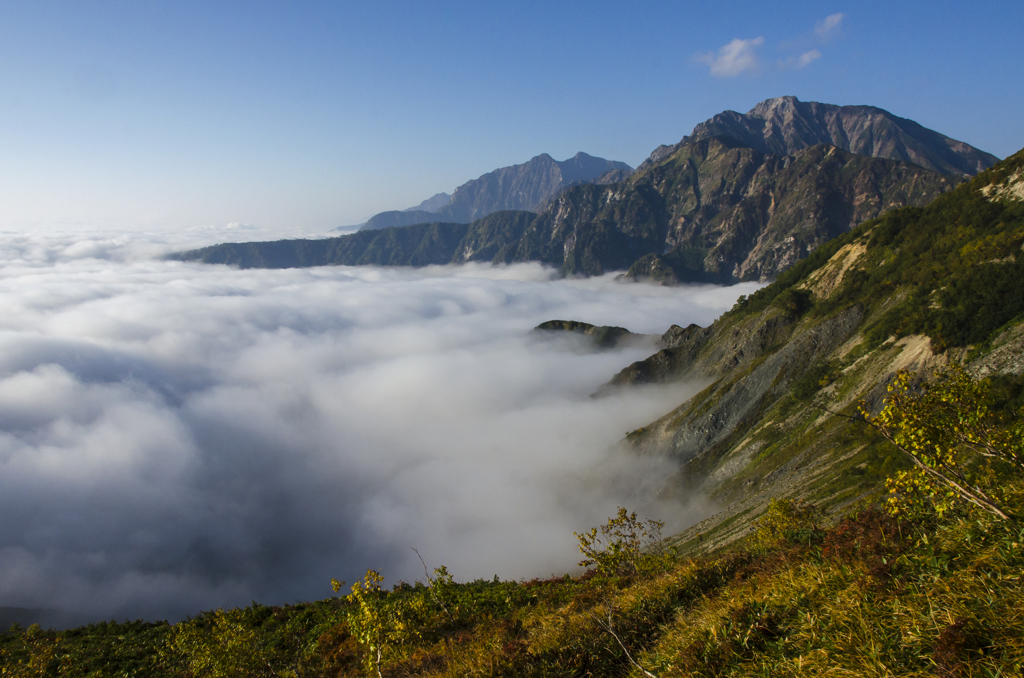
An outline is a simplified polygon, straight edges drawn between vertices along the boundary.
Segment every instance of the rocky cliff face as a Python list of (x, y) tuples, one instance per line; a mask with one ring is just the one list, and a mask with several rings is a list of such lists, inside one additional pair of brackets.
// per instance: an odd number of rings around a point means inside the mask
[(725, 111), (700, 124), (676, 146), (659, 146), (646, 163), (657, 163), (686, 143), (714, 137), (730, 137), (745, 146), (769, 153), (788, 155), (818, 144), (829, 144), (852, 153), (909, 162), (933, 171), (948, 174), (973, 175), (999, 162), (995, 156), (926, 128), (911, 120), (898, 117), (882, 109), (870, 106), (839, 106), (814, 102), (801, 102), (796, 97), (785, 96), (762, 101), (745, 114)]
[(770, 279), (827, 240), (895, 207), (925, 204), (960, 181), (905, 163), (855, 155), (824, 144), (790, 155), (773, 154), (742, 146), (728, 138), (713, 138), (685, 144), (658, 162), (649, 164), (623, 182), (607, 186), (580, 186), (562, 193), (528, 229), (519, 248), (509, 254), (509, 261), (537, 259), (559, 265), (567, 273), (599, 274), (609, 270), (628, 269), (631, 277), (652, 277), (667, 281), (725, 282)]

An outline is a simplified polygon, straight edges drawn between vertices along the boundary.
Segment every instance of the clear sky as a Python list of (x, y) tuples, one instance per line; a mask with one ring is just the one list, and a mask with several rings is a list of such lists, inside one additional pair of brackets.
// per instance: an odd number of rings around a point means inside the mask
[(875, 105), (1003, 157), (1024, 147), (1024, 4), (1017, 0), (994, 2), (631, 2), (353, 2), (31, 1), (0, 3), (0, 229), (39, 229), (66, 226), (183, 229), (245, 224), (265, 229), (314, 233), (361, 221), (379, 210), (404, 208), (500, 166), (518, 163), (545, 151), (560, 161), (580, 151), (637, 165), (659, 144), (677, 142), (693, 125), (725, 109), (747, 111), (760, 100), (785, 94), (828, 103)]

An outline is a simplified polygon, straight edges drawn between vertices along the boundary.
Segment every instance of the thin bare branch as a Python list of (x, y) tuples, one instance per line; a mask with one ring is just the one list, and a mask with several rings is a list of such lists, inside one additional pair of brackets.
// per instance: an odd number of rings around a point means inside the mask
[(627, 659), (636, 669), (640, 671), (649, 678), (657, 678), (656, 675), (647, 670), (636, 661), (631, 654), (628, 649), (614, 629), (614, 605), (610, 604), (607, 608), (607, 621), (598, 615), (591, 613), (592, 617), (599, 626), (613, 637), (619, 645), (625, 654)]
[(428, 589), (433, 599), (441, 608), (449, 618), (452, 623), (455, 621), (453, 616), (439, 596), (437, 594), (434, 588), (434, 580), (431, 576), (427, 566), (423, 558), (416, 548), (412, 548), (420, 560), (424, 570), (428, 583)]

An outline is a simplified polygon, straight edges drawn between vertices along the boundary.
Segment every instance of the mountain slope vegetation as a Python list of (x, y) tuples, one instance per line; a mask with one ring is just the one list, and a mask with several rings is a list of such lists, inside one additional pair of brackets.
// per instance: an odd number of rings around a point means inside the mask
[(641, 571), (515, 582), (481, 580), (462, 584), (441, 580), (383, 588), (373, 571), (346, 597), (286, 606), (212, 611), (179, 623), (101, 623), (62, 632), (14, 628), (0, 636), (0, 672), (5, 676), (68, 676), (144, 675), (153, 677), (386, 676), (697, 676), (982, 676), (1019, 675), (1024, 666), (1024, 534), (1021, 527), (967, 513), (901, 521), (872, 508), (856, 512), (831, 529), (821, 529), (812, 518), (778, 531), (768, 514), (754, 533), (750, 548), (710, 557), (682, 558), (650, 557)]
[(682, 537), (682, 541), (710, 531), (716, 544), (739, 538), (750, 521), (775, 496), (801, 499), (835, 511), (877, 491), (877, 472), (888, 473), (900, 465), (899, 455), (880, 437), (865, 434), (860, 425), (830, 412), (848, 412), (862, 399), (877, 406), (893, 373), (904, 368), (920, 374), (949, 363), (964, 363), (973, 374), (996, 377), (1009, 394), (1019, 394), (1024, 372), (1024, 255), (1024, 201), (1011, 197), (1024, 176), (1024, 153), (1019, 153), (923, 208), (898, 209), (826, 244), (781, 275), (775, 283), (742, 300), (710, 327), (671, 328), (662, 338), (660, 352), (623, 370), (604, 389), (630, 384), (700, 378), (714, 381), (705, 391), (657, 421), (628, 435), (622, 446), (636, 454), (668, 455), (681, 467), (674, 484), (681, 496), (698, 490), (724, 509)]

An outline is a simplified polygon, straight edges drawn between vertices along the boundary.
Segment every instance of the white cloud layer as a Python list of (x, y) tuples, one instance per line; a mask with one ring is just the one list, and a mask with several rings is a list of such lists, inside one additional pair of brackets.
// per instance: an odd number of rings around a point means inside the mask
[(759, 64), (756, 49), (764, 43), (764, 37), (758, 37), (749, 40), (735, 39), (720, 48), (717, 54), (713, 52), (697, 55), (697, 61), (709, 65), (711, 75), (721, 78), (737, 76), (745, 72), (758, 72)]
[(617, 283), (610, 279), (557, 280), (541, 266), (404, 269), (350, 268), (250, 271), (153, 260), (165, 243), (137, 237), (2, 236), (0, 243), (0, 606), (59, 608), (96, 617), (177, 617), (220, 606), (284, 602), (328, 596), (331, 576), (354, 581), (369, 567), (381, 569), (390, 583), (423, 575), (412, 546), (433, 566), (447, 564), (459, 579), (531, 577), (570, 570), (578, 558), (572, 532), (601, 522), (623, 503), (680, 526), (701, 508), (650, 504), (645, 491), (670, 471), (655, 460), (627, 459), (608, 450), (626, 431), (649, 422), (686, 398), (698, 384), (644, 390), (596, 401), (587, 396), (622, 367), (649, 354), (649, 346), (595, 354), (573, 336), (541, 341), (528, 330), (548, 318), (569, 318), (660, 334), (672, 323), (708, 323), (754, 286), (673, 288)]

